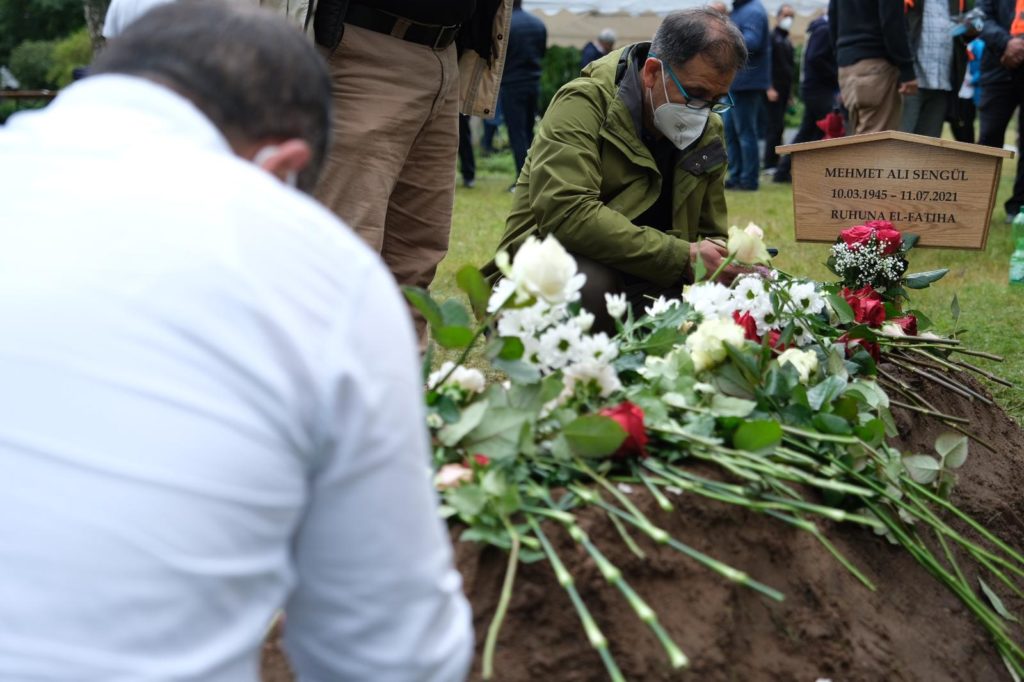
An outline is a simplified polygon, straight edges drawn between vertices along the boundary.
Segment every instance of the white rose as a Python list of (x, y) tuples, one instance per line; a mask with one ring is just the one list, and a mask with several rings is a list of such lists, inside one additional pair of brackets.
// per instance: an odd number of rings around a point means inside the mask
[(811, 373), (816, 372), (819, 365), (817, 356), (815, 352), (810, 350), (800, 350), (796, 348), (790, 348), (781, 353), (777, 360), (780, 366), (788, 363), (797, 370), (801, 383), (808, 383)]
[(459, 486), (463, 483), (472, 481), (473, 474), (470, 468), (457, 464), (447, 464), (442, 466), (435, 476), (434, 481), (435, 487), (439, 490), (443, 490)]
[(763, 229), (754, 223), (750, 221), (744, 230), (744, 232), (748, 235), (755, 237), (763, 241), (764, 235)]
[(726, 343), (735, 347), (741, 347), (745, 338), (744, 329), (728, 318), (706, 320), (700, 324), (694, 332), (687, 337), (685, 344), (693, 362), (696, 371), (700, 372), (724, 361), (727, 355), (725, 347)]
[(900, 337), (904, 336), (903, 330), (898, 324), (889, 322), (882, 325), (880, 331), (882, 335), (894, 337)]
[(626, 295), (624, 293), (616, 294), (605, 293), (606, 308), (610, 316), (616, 319), (619, 319), (626, 313), (627, 305)]
[(746, 264), (763, 263), (767, 264), (771, 259), (761, 237), (744, 230), (740, 230), (737, 226), (731, 226), (729, 230), (727, 249), (730, 254), (734, 255), (736, 260)]
[(469, 393), (478, 393), (484, 390), (486, 382), (483, 374), (479, 370), (462, 366), (456, 366), (450, 361), (446, 361), (439, 369), (428, 376), (427, 384), (430, 389), (437, 389), (440, 381), (447, 376), (444, 385), (457, 387)]
[(575, 300), (585, 280), (585, 276), (578, 273), (576, 261), (553, 236), (549, 235), (542, 241), (530, 236), (521, 246), (515, 256), (510, 269), (510, 277), (516, 284), (518, 289), (531, 295), (539, 297), (551, 303), (562, 303)]

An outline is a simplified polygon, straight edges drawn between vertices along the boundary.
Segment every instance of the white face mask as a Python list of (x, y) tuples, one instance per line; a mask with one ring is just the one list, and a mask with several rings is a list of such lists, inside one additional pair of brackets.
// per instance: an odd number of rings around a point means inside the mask
[[(260, 149), (253, 157), (252, 163), (258, 167), (262, 167), (263, 163), (279, 151), (278, 145), (269, 145)], [(297, 187), (298, 175), (296, 171), (288, 171), (285, 176), (283, 182), (291, 187)]]
[(793, 18), (788, 16), (779, 20), (778, 25), (782, 30), (789, 31), (793, 24)]
[[(704, 131), (709, 117), (710, 107), (706, 107), (702, 109), (692, 109), (682, 104), (671, 102), (668, 98), (667, 87), (665, 77), (665, 66), (662, 61), (662, 81), (666, 102), (654, 109), (653, 120), (655, 127), (670, 140), (677, 149), (684, 150), (700, 138)], [(648, 88), (648, 95), (654, 108), (652, 91)]]

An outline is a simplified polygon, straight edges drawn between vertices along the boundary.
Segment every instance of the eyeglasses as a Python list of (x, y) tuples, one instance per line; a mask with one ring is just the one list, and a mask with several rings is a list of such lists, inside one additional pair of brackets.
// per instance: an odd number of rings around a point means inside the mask
[[(706, 100), (690, 96), (675, 75), (671, 68), (663, 61), (659, 59), (661, 62), (662, 68), (666, 70), (686, 100), (685, 106), (690, 109), (701, 110), (710, 107), (711, 111), (717, 113), (723, 113), (734, 107), (734, 101), (731, 94), (727, 94), (723, 97), (717, 100), (713, 101)], [(650, 52), (648, 56), (657, 58), (653, 52)]]

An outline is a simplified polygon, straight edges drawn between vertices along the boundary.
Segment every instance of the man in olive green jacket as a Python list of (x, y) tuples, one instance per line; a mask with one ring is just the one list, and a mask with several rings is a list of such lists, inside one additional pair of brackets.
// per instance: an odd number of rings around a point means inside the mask
[[(624, 292), (636, 304), (661, 293), (678, 296), (682, 286), (693, 279), (692, 263), (699, 254), (711, 271), (717, 267), (725, 253), (721, 244), (697, 239), (725, 234), (727, 215), (723, 184), (726, 170), (723, 125), (717, 112), (729, 108), (728, 89), (737, 70), (745, 64), (746, 52), (741, 33), (719, 14), (704, 8), (668, 14), (651, 43), (639, 43), (613, 52), (589, 65), (578, 78), (560, 88), (545, 114), (516, 187), (514, 201), (500, 248), (514, 251), (528, 236), (553, 234), (578, 261), (588, 280), (583, 292), (583, 305), (600, 318), (605, 311), (604, 293)], [(723, 275), (728, 281), (737, 271), (731, 269)]]

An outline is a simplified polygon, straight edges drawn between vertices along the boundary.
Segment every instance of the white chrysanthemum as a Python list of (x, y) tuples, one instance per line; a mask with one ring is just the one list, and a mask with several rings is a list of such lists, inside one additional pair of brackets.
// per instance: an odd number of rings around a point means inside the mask
[(730, 315), (734, 307), (731, 290), (720, 284), (712, 282), (707, 282), (686, 287), (683, 296), (694, 310), (699, 313), (705, 319), (711, 319)]
[(618, 346), (614, 341), (610, 340), (606, 333), (602, 332), (592, 335), (584, 335), (581, 339), (577, 347), (580, 361), (593, 360), (605, 363), (609, 363), (616, 359), (618, 355)]
[(801, 383), (807, 384), (812, 373), (817, 371), (819, 365), (817, 356), (815, 352), (809, 350), (805, 351), (794, 348), (790, 348), (782, 352), (777, 359), (779, 365), (789, 364), (796, 369), (799, 375), (799, 379)]
[(626, 313), (627, 307), (627, 301), (625, 293), (615, 294), (605, 293), (606, 308), (610, 316), (616, 319), (620, 319)]
[(505, 336), (523, 338), (535, 336), (561, 317), (560, 310), (540, 301), (526, 308), (505, 310), (498, 319), (498, 332), (500, 336)]
[(607, 397), (616, 391), (620, 390), (622, 386), (615, 369), (609, 364), (589, 360), (585, 360), (567, 367), (562, 374), (566, 385), (563, 394), (571, 395), (578, 385), (584, 385), (593, 382), (598, 386), (601, 397)]
[(595, 320), (595, 316), (586, 310), (581, 310), (577, 315), (569, 320), (584, 333), (588, 332), (592, 327)]
[(694, 364), (695, 370), (699, 372), (714, 366), (725, 360), (727, 353), (725, 347), (726, 343), (735, 347), (742, 346), (745, 336), (744, 329), (735, 323), (731, 318), (705, 320), (686, 340), (685, 344)]
[(447, 376), (444, 385), (457, 387), (469, 393), (480, 393), (485, 389), (486, 383), (484, 376), (479, 370), (472, 368), (467, 368), (461, 365), (455, 366), (453, 362), (447, 360), (439, 369), (428, 376), (428, 388), (433, 389), (438, 388), (439, 382)]
[(652, 302), (651, 306), (645, 307), (645, 313), (653, 318), (678, 306), (680, 302), (678, 299), (668, 299), (664, 296), (660, 296)]
[(582, 336), (580, 328), (573, 324), (565, 323), (557, 325), (546, 331), (539, 337), (539, 349), (538, 353), (541, 365), (554, 369), (559, 369), (579, 358), (579, 347)]
[(825, 303), (825, 299), (820, 295), (814, 282), (805, 281), (801, 282), (793, 283), (788, 290), (789, 297), (796, 311), (812, 315), (820, 313), (824, 309)]

